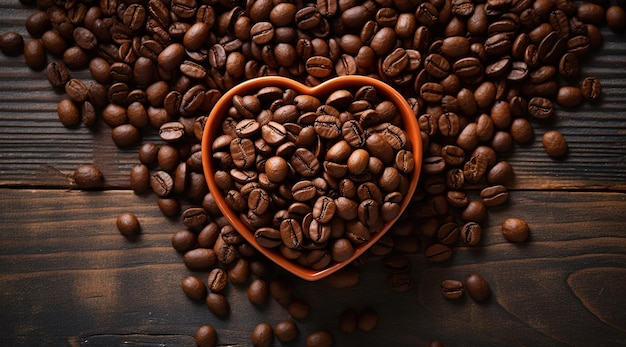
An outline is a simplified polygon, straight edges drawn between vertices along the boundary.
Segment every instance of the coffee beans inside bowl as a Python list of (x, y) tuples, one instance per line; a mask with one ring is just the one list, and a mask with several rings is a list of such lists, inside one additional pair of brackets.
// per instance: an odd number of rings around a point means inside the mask
[(231, 105), (212, 144), (212, 156), (217, 168), (213, 176), (228, 206), (241, 220), (260, 246), (277, 249), (286, 258), (313, 269), (323, 269), (333, 262), (345, 261), (353, 255), (357, 246), (366, 242), (387, 224), (399, 216), (402, 203), (407, 195), (416, 164), (410, 141), (404, 128), (398, 107), (373, 86), (365, 86), (348, 89), (338, 89), (323, 97), (301, 94), (290, 88), (264, 87), (252, 94), (232, 96)]

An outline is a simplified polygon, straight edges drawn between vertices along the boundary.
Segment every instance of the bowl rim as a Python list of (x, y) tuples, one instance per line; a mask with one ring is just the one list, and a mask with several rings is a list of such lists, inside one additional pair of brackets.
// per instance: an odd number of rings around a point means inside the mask
[[(288, 78), (279, 76), (264, 76), (251, 79), (234, 86), (224, 93), (213, 107), (207, 118), (201, 142), (201, 149), (202, 163), (205, 179), (218, 207), (223, 215), (240, 234), (259, 252), (284, 269), (300, 278), (310, 281), (316, 281), (335, 273), (358, 258), (380, 239), (396, 222), (405, 210), (409, 203), (417, 187), (421, 169), (422, 157), (422, 140), (417, 120), (410, 106), (404, 97), (394, 88), (382, 81), (367, 76), (355, 75), (349, 75), (329, 79), (314, 87), (310, 87)], [(333, 262), (323, 269), (317, 270), (301, 265), (294, 261), (286, 258), (277, 250), (264, 247), (258, 244), (252, 231), (246, 227), (235, 212), (230, 209), (225, 200), (221, 190), (210, 173), (214, 172), (211, 144), (221, 126), (223, 120), (232, 104), (232, 99), (236, 94), (244, 95), (253, 93), (265, 87), (291, 88), (300, 94), (308, 94), (318, 96), (329, 96), (334, 90), (335, 86), (343, 88), (356, 88), (371, 84), (388, 99), (394, 103), (401, 115), (403, 128), (409, 137), (415, 162), (415, 167), (412, 174), (408, 191), (402, 202), (400, 212), (395, 218), (385, 224), (382, 230), (374, 234), (367, 242), (355, 246), (355, 252), (349, 259), (339, 262)]]

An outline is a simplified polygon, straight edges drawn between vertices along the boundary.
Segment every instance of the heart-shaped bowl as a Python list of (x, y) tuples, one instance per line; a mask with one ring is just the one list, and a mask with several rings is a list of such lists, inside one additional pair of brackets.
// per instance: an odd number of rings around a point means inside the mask
[[(210, 191), (221, 212), (236, 230), (255, 248), (272, 261), (296, 276), (309, 281), (319, 280), (338, 271), (358, 258), (380, 239), (393, 225), (406, 208), (416, 189), (422, 162), (422, 141), (415, 115), (404, 97), (393, 88), (379, 80), (364, 76), (343, 76), (331, 79), (311, 88), (289, 78), (270, 76), (255, 78), (241, 83), (228, 90), (218, 101), (208, 116), (202, 137), (202, 158), (204, 173)], [(393, 213), (373, 227), (374, 231), (366, 237), (353, 242), (354, 253), (350, 256), (337, 257), (333, 260), (330, 246), (325, 248), (306, 239), (307, 230), (295, 236), (296, 244), (290, 242), (290, 249), (280, 251), (284, 245), (269, 248), (266, 237), (262, 240), (265, 246), (260, 244), (255, 235), (259, 227), (251, 225), (250, 218), (244, 223), (245, 211), (236, 212), (227, 201), (223, 182), (216, 182), (216, 172), (223, 174), (233, 172), (227, 167), (222, 167), (222, 161), (218, 161), (215, 154), (233, 146), (223, 145), (218, 149), (217, 139), (223, 142), (224, 138), (223, 121), (235, 114), (236, 108), (233, 102), (234, 97), (251, 96), (270, 87), (277, 87), (284, 91), (289, 90), (297, 94), (314, 96), (324, 104), (327, 98), (337, 91), (356, 91), (365, 86), (372, 87), (380, 101), (390, 101), (397, 108), (397, 114), (394, 118), (395, 129), (402, 129), (407, 136), (401, 148), (403, 159), (408, 154), (413, 166), (411, 170), (404, 168), (402, 188), (404, 194), (380, 202), (380, 206), (393, 200)], [(327, 169), (321, 164), (328, 149), (320, 144), (320, 136), (318, 133), (315, 156), (320, 157), (319, 176)], [(358, 232), (353, 224), (345, 223), (338, 231), (343, 227), (345, 234), (351, 233), (351, 238), (343, 238), (353, 240)], [(287, 176), (288, 186), (296, 183), (299, 178), (294, 177), (293, 164), (286, 164), (291, 173)], [(279, 227), (274, 225), (270, 233), (273, 241), (281, 242)], [(325, 260), (310, 265), (316, 260), (306, 261), (307, 253), (313, 259), (320, 257)], [(399, 148), (394, 151), (395, 160), (384, 166), (394, 166), (397, 161)], [(256, 164), (248, 172), (259, 174)], [(285, 211), (285, 206), (265, 213), (275, 213), (281, 209)], [(289, 155), (283, 163), (288, 163), (295, 155)], [(332, 223), (328, 222), (329, 227), (330, 235), (333, 235)], [(315, 218), (320, 218), (319, 208)], [(363, 130), (363, 138), (369, 135)], [(373, 181), (377, 187), (381, 181)], [(311, 255), (312, 249), (316, 249), (315, 255)], [(263, 109), (271, 109), (266, 104)], [(313, 201), (309, 205), (313, 211)], [(352, 214), (357, 214), (356, 206)], [(310, 217), (307, 225), (312, 225)], [(308, 241), (308, 248), (303, 244)], [(362, 123), (364, 118), (357, 119)], [(363, 184), (362, 176), (359, 184)], [(389, 171), (399, 171), (394, 168)], [(237, 101), (240, 108), (242, 103)], [(301, 225), (305, 225), (304, 218)]]

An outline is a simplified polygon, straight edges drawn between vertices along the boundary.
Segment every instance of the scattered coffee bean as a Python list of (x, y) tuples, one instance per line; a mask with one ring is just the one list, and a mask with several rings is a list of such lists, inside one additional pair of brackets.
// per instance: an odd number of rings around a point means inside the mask
[(210, 325), (204, 325), (199, 327), (196, 331), (194, 338), (195, 343), (197, 347), (212, 347), (216, 346), (217, 342), (217, 333), (214, 327)]
[(375, 329), (378, 323), (379, 318), (378, 314), (374, 311), (369, 309), (360, 313), (358, 317), (357, 325), (359, 329), (365, 332), (370, 332)]
[(296, 324), (291, 320), (282, 320), (274, 325), (273, 331), (276, 339), (282, 343), (290, 342), (296, 339), (299, 333), (299, 330)]
[(122, 235), (127, 236), (132, 236), (137, 235), (140, 231), (140, 226), (139, 222), (137, 218), (132, 212), (126, 212), (119, 215), (116, 222), (118, 230)]
[(334, 339), (332, 335), (329, 331), (325, 330), (317, 330), (307, 335), (305, 342), (305, 347), (330, 347), (334, 345)]
[(491, 292), (489, 285), (485, 279), (481, 276), (475, 273), (468, 276), (465, 281), (465, 288), (472, 299), (478, 302), (484, 301), (490, 296)]
[(310, 305), (306, 302), (302, 300), (295, 299), (288, 304), (287, 310), (291, 317), (298, 320), (302, 320), (308, 317), (310, 312)]
[(214, 314), (218, 316), (227, 316), (230, 312), (230, 305), (227, 299), (224, 295), (210, 292), (207, 296), (205, 300), (207, 306), (210, 311)]
[(507, 218), (503, 223), (501, 228), (503, 236), (508, 240), (512, 242), (522, 242), (526, 241), (529, 235), (530, 230), (526, 222), (520, 219), (516, 218)]
[(253, 346), (258, 347), (267, 347), (271, 346), (273, 342), (274, 334), (272, 326), (267, 323), (259, 323), (253, 330), (251, 337), (251, 341)]
[(24, 39), (19, 33), (15, 32), (5, 32), (0, 35), (0, 50), (4, 54), (9, 56), (13, 56), (21, 54), (24, 52)]
[(557, 158), (562, 157), (566, 155), (568, 151), (568, 146), (566, 141), (562, 134), (556, 130), (550, 130), (545, 133), (542, 137), (542, 143), (547, 154), (552, 157)]
[(206, 288), (202, 280), (195, 276), (188, 276), (182, 281), (181, 286), (184, 293), (190, 298), (196, 300), (203, 300), (206, 294)]
[(75, 170), (73, 176), (74, 181), (80, 189), (98, 189), (103, 187), (104, 181), (104, 177), (98, 167), (92, 164), (80, 164)]
[(444, 280), (441, 284), (441, 290), (442, 294), (445, 298), (452, 299), (458, 299), (463, 295), (464, 291), (464, 287), (462, 282), (457, 280)]

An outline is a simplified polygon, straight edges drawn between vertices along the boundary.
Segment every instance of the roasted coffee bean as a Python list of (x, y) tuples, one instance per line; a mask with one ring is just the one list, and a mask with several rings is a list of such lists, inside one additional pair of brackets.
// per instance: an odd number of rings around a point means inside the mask
[(522, 242), (526, 241), (529, 235), (530, 230), (527, 223), (523, 220), (518, 218), (507, 218), (502, 224), (501, 229), (503, 236), (508, 240), (512, 242)]
[[(15, 32), (5, 32), (0, 35), (0, 50), (4, 54), (9, 56), (13, 56), (24, 53), (24, 39), (19, 33)], [(37, 37), (37, 34), (32, 36)]]
[(605, 17), (607, 25), (614, 31), (619, 31), (623, 30), (626, 25), (626, 13), (622, 7), (615, 5), (611, 5), (606, 10)]
[(511, 124), (510, 132), (512, 137), (514, 141), (520, 144), (527, 144), (534, 140), (534, 132), (532, 126), (528, 120), (524, 118), (515, 118)]
[(489, 285), (485, 279), (481, 276), (477, 274), (473, 273), (468, 276), (465, 281), (465, 288), (472, 299), (478, 302), (486, 300), (490, 296), (491, 292)]
[(80, 111), (76, 105), (71, 99), (65, 98), (60, 101), (57, 105), (57, 112), (59, 119), (64, 126), (69, 127), (73, 127), (79, 125), (81, 120), (80, 115)]
[(208, 287), (212, 292), (216, 293), (220, 293), (224, 291), (227, 285), (228, 281), (227, 273), (223, 269), (219, 268), (214, 268), (209, 272), (207, 279), (207, 283)]
[(111, 136), (116, 146), (121, 148), (133, 146), (139, 142), (141, 138), (141, 134), (138, 128), (131, 124), (123, 124), (114, 128), (111, 133)]
[(37, 39), (30, 39), (25, 42), (23, 46), (24, 50), (23, 52), (25, 61), (28, 67), (34, 70), (38, 71), (43, 69), (46, 67), (47, 59), (45, 50), (43, 45), (41, 41)]
[(445, 245), (450, 245), (456, 242), (458, 238), (460, 230), (458, 225), (453, 222), (442, 224), (437, 233), (437, 237), (440, 242)]
[(255, 305), (261, 305), (266, 302), (267, 298), (269, 294), (269, 286), (268, 282), (262, 279), (257, 278), (252, 281), (249, 285), (247, 291), (247, 297), (250, 302)]
[(162, 197), (166, 197), (172, 192), (173, 188), (174, 182), (170, 174), (164, 171), (158, 171), (150, 177), (150, 184), (152, 189), (158, 196)]
[(182, 212), (181, 219), (182, 224), (189, 228), (196, 228), (201, 227), (205, 225), (208, 219), (207, 213), (204, 209), (196, 207), (191, 207)]
[(581, 89), (577, 87), (573, 86), (561, 86), (558, 91), (556, 98), (557, 103), (563, 107), (574, 107), (579, 105), (583, 101), (583, 97)]
[(360, 330), (365, 332), (369, 332), (373, 331), (376, 327), (378, 323), (379, 317), (375, 311), (371, 309), (367, 309), (359, 314), (357, 322), (357, 326)]
[(554, 110), (552, 102), (549, 99), (541, 97), (535, 97), (529, 100), (528, 107), (528, 111), (530, 115), (534, 118), (539, 119), (545, 119), (549, 118), (554, 115)]
[(461, 212), (461, 220), (468, 222), (472, 221), (475, 222), (480, 222), (484, 220), (486, 216), (487, 211), (485, 205), (480, 201), (474, 200), (469, 202), (465, 209)]
[(216, 293), (209, 293), (205, 300), (207, 306), (212, 313), (218, 316), (227, 316), (230, 312), (230, 305), (227, 299), (224, 295)]
[(159, 136), (163, 141), (168, 142), (176, 142), (181, 140), (185, 135), (185, 130), (183, 125), (179, 122), (169, 122), (162, 125), (159, 129)]
[(70, 75), (68, 70), (64, 63), (60, 62), (53, 62), (48, 64), (46, 68), (46, 75), (48, 80), (53, 87), (58, 88), (64, 88), (66, 83), (70, 80)]
[(544, 133), (542, 137), (542, 143), (545, 150), (548, 155), (552, 157), (557, 158), (562, 157), (566, 155), (568, 151), (568, 146), (566, 141), (562, 134), (556, 130), (551, 130)]
[(198, 347), (214, 347), (217, 342), (217, 335), (216, 331), (214, 327), (210, 325), (203, 325), (198, 328), (194, 336), (194, 341)]
[(508, 191), (505, 186), (501, 185), (496, 185), (494, 186), (487, 187), (481, 190), (480, 195), (481, 199), (485, 206), (489, 207), (501, 205), (505, 203), (508, 199)]
[(571, 53), (567, 53), (560, 57), (558, 68), (560, 75), (566, 78), (574, 78), (578, 76), (580, 70), (579, 63), (579, 58), (575, 54)]
[(80, 164), (75, 170), (73, 174), (73, 179), (77, 186), (81, 189), (97, 189), (102, 187), (104, 183), (104, 177), (98, 167), (92, 164)]
[(332, 335), (329, 331), (325, 330), (317, 330), (312, 332), (306, 337), (305, 342), (305, 347), (330, 347), (334, 345), (334, 339)]
[(251, 337), (251, 342), (253, 346), (258, 347), (268, 347), (272, 344), (274, 336), (273, 330), (271, 326), (267, 323), (259, 323), (253, 330)]
[(150, 178), (149, 169), (146, 165), (142, 164), (136, 164), (131, 167), (130, 174), (130, 188), (137, 194), (141, 194), (147, 191), (150, 183)]
[(237, 259), (229, 266), (227, 274), (229, 281), (234, 284), (239, 285), (245, 284), (248, 280), (250, 276), (250, 272), (248, 260), (244, 258)]
[(448, 299), (457, 299), (463, 296), (464, 291), (464, 287), (462, 282), (457, 280), (449, 280), (451, 279), (442, 281), (440, 288), (443, 296)]
[(465, 224), (460, 228), (460, 237), (466, 245), (475, 245), (479, 243), (481, 239), (482, 235), (482, 228), (479, 223), (473, 222), (469, 222)]
[(182, 229), (177, 231), (172, 235), (171, 242), (172, 246), (175, 250), (179, 252), (184, 253), (193, 249), (196, 245), (196, 235), (188, 229)]
[(424, 252), (424, 256), (427, 261), (436, 262), (443, 262), (449, 259), (452, 255), (452, 251), (450, 247), (443, 244), (438, 243), (434, 243), (426, 248)]
[(188, 251), (184, 254), (183, 259), (184, 262), (187, 267), (192, 270), (206, 271), (207, 270), (214, 266), (217, 260), (216, 254), (213, 250), (204, 248), (197, 248)]
[(595, 101), (599, 99), (602, 93), (602, 90), (600, 82), (597, 78), (593, 77), (586, 77), (583, 81), (581, 85), (581, 89), (582, 95), (586, 100), (591, 101)]
[(425, 58), (424, 63), (424, 69), (432, 76), (436, 78), (445, 78), (449, 73), (451, 68), (449, 61), (442, 56), (438, 54), (430, 54)]
[(491, 184), (503, 184), (507, 182), (511, 179), (513, 175), (513, 171), (511, 165), (505, 161), (501, 161), (492, 167), (487, 174), (487, 182)]
[(188, 276), (182, 281), (181, 286), (184, 293), (190, 298), (196, 300), (203, 300), (207, 292), (206, 287), (201, 279), (195, 276)]
[(297, 338), (298, 334), (299, 334), (299, 330), (295, 322), (291, 320), (282, 320), (274, 325), (273, 331), (275, 336), (280, 342), (284, 343), (292, 341)]
[(119, 215), (116, 222), (118, 230), (122, 235), (130, 237), (135, 235), (139, 233), (141, 229), (139, 222), (136, 216), (131, 212), (126, 212)]

